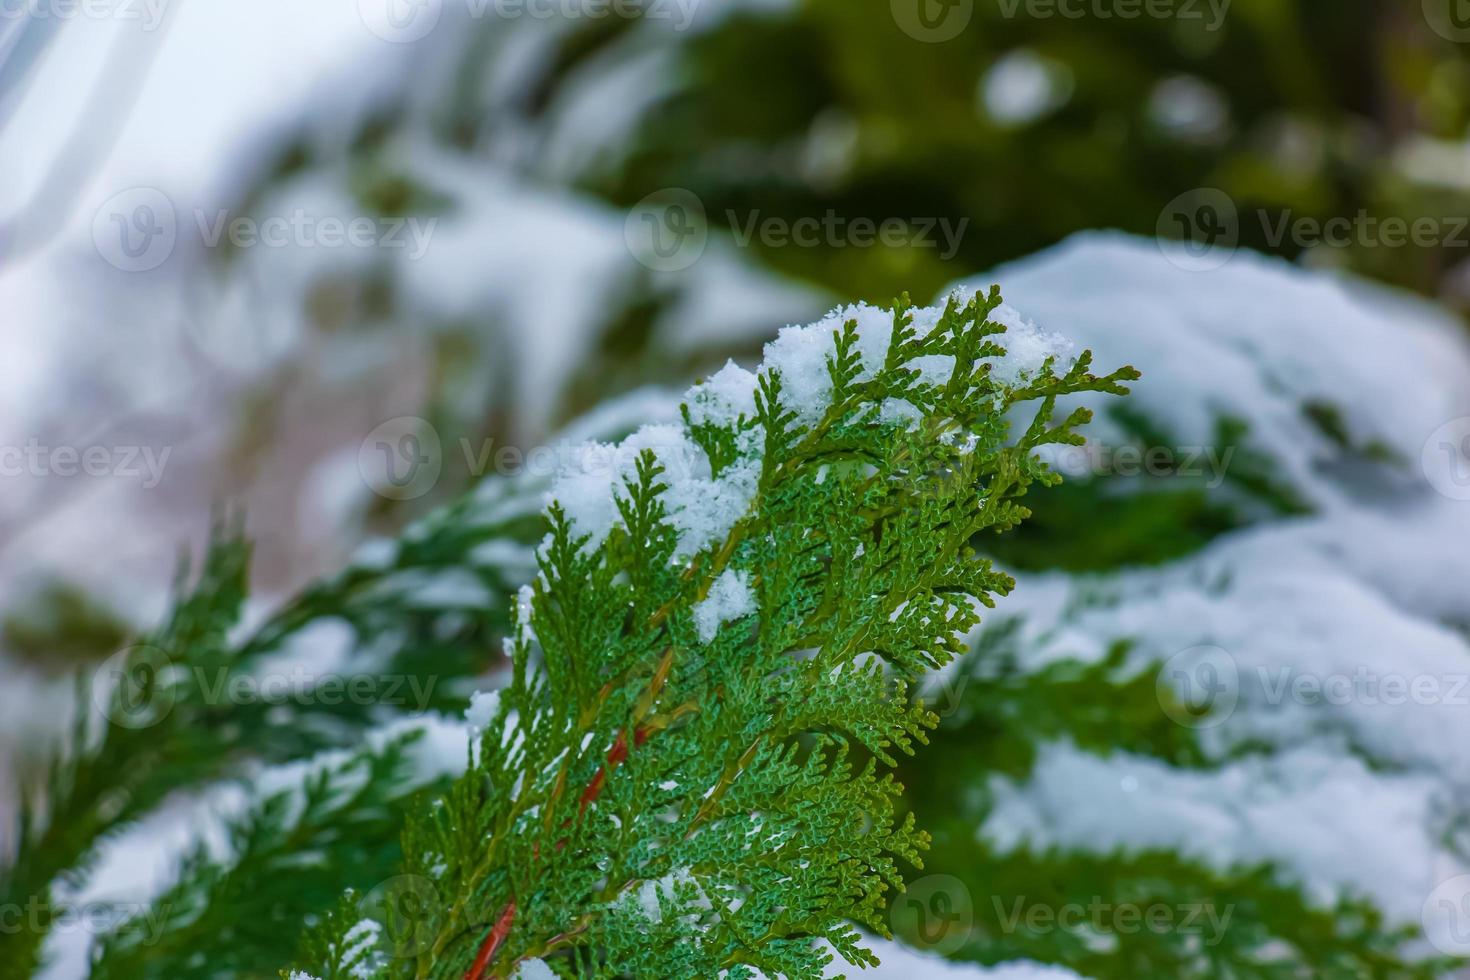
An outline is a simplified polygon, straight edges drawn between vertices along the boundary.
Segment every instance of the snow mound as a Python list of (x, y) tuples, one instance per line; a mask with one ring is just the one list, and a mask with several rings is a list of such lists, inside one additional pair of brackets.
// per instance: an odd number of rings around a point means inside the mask
[[(1153, 241), (1090, 233), (988, 275), (1047, 326), (1065, 330), (1106, 364), (1132, 362), (1144, 373), (1128, 403), (1184, 443), (1208, 444), (1221, 417), (1246, 420), (1250, 442), (1315, 506), (1310, 516), (1269, 520), (1222, 536), (1198, 552), (1161, 568), (1122, 570), (1106, 577), (1024, 574), (1004, 611), (1024, 620), (1019, 649), (1027, 670), (1066, 660), (1099, 663), (1118, 640), (1131, 644), (1127, 671), (1155, 676), (1162, 712), (1181, 702), (1210, 709), (1205, 719), (1185, 717), (1213, 765), (1196, 771), (1129, 754), (1099, 757), (1064, 741), (1042, 746), (1029, 779), (995, 782), (996, 803), (977, 832), (1003, 850), (1029, 845), (1099, 853), (1173, 848), (1220, 869), (1269, 862), (1323, 903), (1347, 891), (1372, 898), (1395, 923), (1415, 923), (1436, 884), (1468, 869), (1450, 841), (1470, 798), (1470, 772), (1459, 749), (1470, 739), (1470, 550), (1470, 505), (1445, 482), (1464, 461), (1422, 452), (1432, 434), (1470, 412), (1470, 345), (1446, 314), (1377, 288), (1242, 252), (1210, 274), (1182, 271)], [(1331, 404), (1346, 438), (1333, 438), (1308, 418), (1311, 404)], [(1372, 443), (1387, 448), (1375, 464), (1354, 450)], [(1100, 418), (1103, 438), (1120, 437)]]
[[(1216, 445), (1219, 420), (1236, 419), (1248, 425), (1247, 445), (1267, 455), (1281, 475), (1312, 504), (1327, 507), (1363, 490), (1344, 479), (1341, 470), (1372, 448), (1392, 458), (1391, 471), (1415, 481), (1426, 441), (1447, 422), (1470, 415), (1470, 345), (1451, 317), (1425, 302), (1340, 275), (1305, 270), (1284, 261), (1241, 250), (1223, 268), (1201, 273), (1181, 268), (1156, 241), (1114, 233), (1082, 233), (1053, 248), (960, 283), (970, 290), (1000, 283), (1004, 296), (1048, 328), (1062, 330), (1105, 365), (1132, 363), (1143, 372), (1125, 408), (1144, 414), (1181, 447)], [(1102, 411), (1090, 435), (1117, 440), (1123, 434), (1106, 420), (1107, 399), (1089, 395), (1083, 400)], [(1326, 412), (1345, 430), (1346, 446), (1319, 422)]]

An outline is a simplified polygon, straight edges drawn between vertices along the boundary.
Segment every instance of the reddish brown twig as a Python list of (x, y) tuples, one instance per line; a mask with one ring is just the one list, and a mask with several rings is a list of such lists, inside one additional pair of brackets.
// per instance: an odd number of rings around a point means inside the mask
[[(508, 937), (515, 917), (516, 904), (513, 899), (505, 907), (500, 916), (482, 943), (475, 961), (465, 975), (464, 980), (484, 980), (486, 971)], [(587, 808), (600, 795), (606, 780), (606, 773), (627, 759), (629, 752), (625, 733), (620, 732), (608, 754), (606, 764), (599, 768), (581, 795), (579, 807), (579, 817)], [(634, 745), (639, 748), (647, 741), (650, 731), (646, 726), (639, 726), (634, 733)], [(567, 845), (567, 838), (562, 838), (554, 846), (558, 852)], [(533, 860), (540, 857), (540, 843), (537, 842), (533, 850)]]
[(513, 899), (505, 907), (500, 916), (482, 943), (475, 961), (465, 975), (464, 980), (483, 980), (486, 971), (510, 933), (516, 911), (516, 903)]
[[(587, 807), (598, 798), (604, 786), (607, 772), (614, 768), (627, 759), (629, 752), (625, 731), (620, 732), (608, 754), (605, 766), (599, 768), (582, 794), (579, 807), (579, 816), (584, 813)], [(646, 726), (639, 726), (634, 733), (634, 747), (641, 747), (648, 739), (650, 732)]]

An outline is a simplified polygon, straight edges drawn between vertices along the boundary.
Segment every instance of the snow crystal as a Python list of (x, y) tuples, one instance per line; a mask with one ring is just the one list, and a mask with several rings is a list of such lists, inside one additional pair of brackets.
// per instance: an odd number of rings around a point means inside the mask
[(754, 419), (756, 409), (755, 398), (757, 379), (753, 373), (740, 367), (732, 361), (728, 361), (724, 367), (701, 384), (690, 389), (686, 396), (691, 423), (695, 425), (712, 424), (729, 426), (741, 416)]
[[(664, 469), (662, 480), (669, 486), (663, 498), (670, 523), (678, 530), (677, 556), (684, 558), (724, 539), (748, 509), (759, 484), (761, 443), (755, 431), (738, 432), (740, 454), (716, 476), (703, 449), (676, 424), (645, 425), (618, 445), (592, 441), (566, 452), (545, 499), (560, 503), (576, 535), (587, 536), (586, 549), (598, 549), (621, 517), (618, 508), (642, 452), (651, 451)], [(784, 327), (765, 348), (763, 367), (780, 374), (782, 405), (794, 414), (799, 424), (816, 424), (827, 409), (832, 393), (827, 362), (835, 347), (834, 337), (849, 321), (857, 324), (855, 348), (860, 364), (858, 379), (870, 379), (880, 370), (892, 337), (894, 312), (865, 304), (837, 308), (813, 325)], [(685, 394), (691, 425), (732, 425), (740, 416), (754, 417), (757, 376), (730, 361), (721, 370)], [(1048, 356), (1065, 357), (1071, 349), (1068, 342), (1035, 326), (1010, 307), (1000, 307), (994, 318), (1015, 331), (1008, 354), (995, 360), (996, 375), (1014, 382), (1034, 372)], [(910, 363), (924, 384), (946, 382), (954, 368), (951, 357), (929, 354)], [(914, 330), (922, 336), (935, 328), (943, 313), (943, 305), (909, 310)], [(881, 420), (912, 423), (917, 413), (913, 406), (891, 399), (879, 408)], [(970, 300), (974, 291), (961, 287), (953, 293), (962, 302)]]
[(559, 430), (552, 441), (557, 444), (575, 446), (591, 441), (622, 437), (649, 423), (674, 423), (678, 421), (681, 392), (675, 389), (655, 386), (644, 386), (603, 401)]
[(706, 598), (693, 607), (693, 616), (697, 632), (702, 643), (707, 644), (713, 640), (721, 625), (748, 615), (754, 611), (754, 601), (750, 590), (746, 573), (727, 568), (713, 583)]
[(856, 321), (858, 330), (857, 349), (861, 357), (862, 376), (869, 377), (880, 367), (892, 334), (893, 313), (864, 303), (835, 309), (819, 322), (806, 326), (786, 326), (764, 349), (765, 367), (779, 371), (782, 386), (781, 397), (783, 406), (795, 413), (800, 424), (811, 425), (819, 421), (830, 403), (832, 390), (826, 362), (835, 350), (834, 334), (841, 332), (847, 321)]
[[(830, 402), (832, 390), (826, 362), (835, 350), (834, 333), (840, 332), (848, 321), (855, 321), (858, 329), (856, 348), (860, 358), (859, 380), (871, 379), (881, 367), (891, 341), (894, 314), (889, 310), (862, 303), (838, 308), (811, 326), (787, 326), (765, 348), (765, 365), (780, 372), (783, 405), (795, 413), (800, 424), (811, 425), (819, 420)], [(1073, 349), (1071, 342), (1057, 334), (1040, 329), (1011, 306), (1003, 304), (990, 314), (990, 319), (1008, 328), (998, 340), (1008, 354), (993, 361), (993, 376), (1012, 385), (1035, 373), (1047, 357), (1055, 357), (1064, 367)], [(951, 296), (962, 306), (975, 296), (974, 286), (956, 286), (932, 306), (908, 309), (914, 331), (924, 337), (936, 327)], [(930, 355), (913, 360), (908, 366), (918, 371), (921, 383), (936, 384), (946, 382), (952, 370), (952, 359), (943, 355)], [(884, 420), (910, 421), (913, 408), (891, 404), (884, 406)]]
[(687, 867), (680, 867), (658, 879), (643, 881), (633, 896), (647, 918), (654, 923), (661, 923), (660, 895), (672, 901), (675, 885), (684, 883), (697, 882)]
[(469, 743), (467, 726), (463, 723), (435, 713), (427, 713), (396, 720), (367, 734), (367, 744), (378, 747), (408, 731), (422, 731), (422, 735), (408, 747), (408, 757), (414, 782), (426, 782), (446, 776), (456, 776), (463, 772), (467, 764)]
[(485, 730), (498, 712), (501, 694), (499, 690), (494, 691), (477, 691), (472, 694), (470, 705), (466, 711), (465, 717), (473, 733), (477, 734)]
[(514, 976), (514, 980), (556, 980), (556, 975), (544, 961), (538, 958), (533, 958), (522, 963)]
[(656, 924), (661, 921), (661, 908), (659, 899), (657, 882), (649, 880), (642, 883), (636, 894), (638, 903), (647, 918)]
[(534, 591), (530, 585), (522, 585), (518, 589), (516, 594), (514, 612), (515, 624), (518, 636), (530, 642), (535, 642), (537, 638), (532, 624), (534, 608)]
[(997, 340), (1006, 350), (1006, 354), (992, 362), (991, 377), (1009, 386), (1019, 384), (1036, 374), (1048, 358), (1055, 358), (1055, 368), (1059, 373), (1069, 367), (1074, 346), (1073, 342), (1059, 334), (1041, 329), (1008, 304), (1003, 303), (990, 314), (991, 321), (1007, 326), (1006, 333)]
[(669, 487), (662, 498), (670, 522), (678, 532), (676, 552), (685, 557), (725, 538), (748, 509), (756, 491), (759, 477), (759, 458), (747, 453), (714, 478), (706, 453), (675, 425), (652, 425), (641, 428), (617, 447), (594, 442), (581, 448), (557, 476), (547, 498), (561, 503), (576, 534), (589, 536), (587, 548), (599, 547), (613, 526), (620, 520), (616, 501), (626, 495), (626, 483), (635, 477), (638, 457), (645, 450), (651, 451), (664, 470), (660, 479)]

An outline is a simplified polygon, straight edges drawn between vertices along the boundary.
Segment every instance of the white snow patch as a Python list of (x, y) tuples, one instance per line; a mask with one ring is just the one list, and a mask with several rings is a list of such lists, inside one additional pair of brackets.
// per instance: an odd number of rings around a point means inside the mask
[[(1217, 445), (1218, 423), (1229, 417), (1247, 424), (1246, 446), (1269, 457), (1279, 476), (1318, 506), (1333, 506), (1360, 490), (1341, 470), (1354, 457), (1310, 420), (1304, 408), (1317, 402), (1337, 409), (1354, 445), (1383, 444), (1403, 462), (1385, 469), (1424, 488), (1418, 466), (1427, 438), (1446, 422), (1470, 415), (1470, 343), (1452, 317), (1427, 303), (1368, 283), (1243, 251), (1209, 274), (1189, 271), (1172, 261), (1179, 247), (1116, 233), (1083, 233), (1048, 250), (965, 281), (966, 289), (999, 283), (1006, 299), (1094, 352), (1097, 363), (1107, 369), (1131, 363), (1143, 372), (1126, 405), (1157, 423), (1180, 448)], [(1124, 437), (1107, 415), (1113, 396), (1086, 394), (1068, 402), (1100, 409), (1088, 433), (1106, 442)]]
[(754, 598), (750, 590), (747, 573), (727, 568), (712, 584), (707, 597), (693, 607), (693, 618), (701, 643), (708, 644), (713, 640), (721, 625), (755, 612)]
[(678, 532), (677, 554), (686, 557), (726, 537), (747, 511), (756, 491), (760, 464), (758, 456), (746, 452), (714, 479), (707, 455), (675, 425), (652, 425), (644, 426), (617, 446), (591, 442), (580, 449), (559, 473), (547, 498), (561, 503), (576, 533), (591, 536), (587, 547), (598, 548), (620, 519), (616, 500), (626, 496), (626, 483), (636, 477), (637, 460), (643, 451), (651, 451), (664, 471), (660, 478), (669, 488), (661, 497), (670, 521)]
[(691, 423), (696, 426), (708, 424), (730, 426), (742, 416), (751, 419), (755, 418), (757, 381), (755, 374), (728, 360), (726, 365), (703, 383), (689, 390), (687, 405)]
[(556, 975), (544, 961), (538, 958), (533, 958), (521, 964), (515, 975), (515, 980), (556, 980)]
[(1102, 758), (1061, 742), (1043, 747), (1024, 789), (998, 778), (993, 782), (997, 805), (979, 832), (1002, 849), (1059, 847), (1090, 852), (1172, 850), (1222, 869), (1272, 861), (1304, 886), (1308, 895), (1326, 904), (1346, 890), (1374, 898), (1395, 923), (1414, 921), (1437, 882), (1437, 857), (1423, 830), (1440, 795), (1436, 779), (1423, 774), (1383, 775), (1371, 771), (1341, 747), (1306, 746), (1267, 758), (1250, 757), (1214, 770), (1181, 770), (1155, 759), (1117, 753)]
[(502, 693), (498, 690), (492, 691), (477, 691), (472, 694), (470, 705), (466, 711), (465, 718), (470, 727), (472, 734), (476, 735), (486, 729), (495, 716), (499, 708)]

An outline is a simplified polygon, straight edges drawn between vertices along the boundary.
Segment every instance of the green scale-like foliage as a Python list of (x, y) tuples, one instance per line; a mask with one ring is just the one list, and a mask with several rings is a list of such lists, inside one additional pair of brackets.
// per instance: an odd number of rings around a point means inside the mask
[[(1330, 901), (1307, 896), (1286, 870), (1265, 863), (1217, 869), (1199, 858), (1161, 848), (1094, 853), (1086, 849), (1000, 848), (978, 831), (991, 815), (995, 779), (1026, 779), (1041, 745), (1062, 740), (1099, 755), (1125, 751), (1202, 772), (1216, 765), (1200, 744), (1197, 730), (1177, 723), (1160, 707), (1155, 680), (1160, 664), (1128, 670), (1129, 643), (1120, 641), (1096, 663), (1060, 659), (1029, 671), (1018, 664), (1020, 620), (994, 618), (976, 637), (976, 647), (944, 682), (947, 712), (924, 756), (903, 768), (907, 802), (927, 819), (933, 838), (929, 861), (959, 881), (974, 916), (963, 942), (947, 950), (951, 958), (991, 964), (1026, 958), (1061, 965), (1094, 980), (1148, 977), (1278, 980), (1308, 976), (1346, 980), (1439, 977), (1459, 964), (1416, 947), (1417, 930), (1398, 927), (1361, 895), (1343, 894)], [(1028, 927), (1027, 914), (1072, 908), (1082, 920), (1065, 929), (1052, 920)], [(1168, 911), (1167, 924), (1151, 927), (1118, 914), (1118, 909)], [(894, 921), (901, 938), (922, 946), (926, 941), (913, 916)]]
[[(240, 780), (259, 762), (277, 765), (307, 760), (320, 751), (356, 745), (366, 730), (391, 721), (401, 710), (463, 704), (451, 687), (492, 659), (485, 647), (509, 625), (501, 602), (483, 609), (443, 608), (414, 594), (436, 571), (465, 569), (477, 575), (491, 596), (502, 596), (524, 538), (541, 528), (534, 509), (509, 492), (489, 506), (471, 497), (411, 529), (384, 560), (351, 566), (284, 605), (254, 631), (240, 630), (251, 550), (233, 522), (221, 524), (195, 575), (182, 568), (169, 620), (103, 665), (99, 684), (84, 676), (78, 683), (76, 723), (44, 773), (25, 775), (18, 787), (22, 801), (13, 843), (0, 834), (0, 907), (42, 910), (21, 920), (20, 928), (0, 930), (0, 980), (24, 980), (39, 971), (62, 896), (88, 883), (102, 846), (180, 792), (196, 792), (221, 780)], [(251, 844), (219, 866), (202, 851), (191, 857), (172, 892), (127, 923), (124, 936), (108, 940), (94, 976), (224, 977), (253, 964), (255, 977), (273, 974), (282, 947), (295, 947), (305, 917), (321, 908), (321, 894), (334, 894), (347, 884), (370, 885), (396, 863), (401, 811), (364, 832), (365, 822), (344, 820), (342, 808), (307, 807), (305, 814), (283, 814), (278, 800), (231, 831)], [(358, 640), (353, 662), (341, 679), (373, 679), (375, 691), (398, 691), (400, 704), (389, 705), (349, 698), (293, 697), (290, 691), (238, 701), (227, 694), (232, 680), (269, 673), (268, 660), (309, 627), (326, 620), (347, 623)], [(320, 893), (250, 866), (270, 838), (276, 851), (310, 845), (320, 854)], [(372, 792), (400, 798), (406, 791), (388, 751), (364, 754), (355, 765), (372, 769)], [(269, 908), (265, 933), (241, 926), (206, 929), (236, 914), (239, 895), (250, 895)], [(500, 565), (478, 565), (470, 557), (485, 540), (499, 545)], [(250, 875), (282, 886), (260, 889)], [(415, 704), (418, 691), (434, 696)]]
[[(991, 367), (1006, 354), (994, 293), (949, 305), (928, 333), (916, 329), (906, 300), (895, 305), (881, 363), (865, 363), (856, 319), (834, 332), (827, 361), (831, 394), (819, 418), (803, 422), (787, 399), (779, 362), (761, 368), (752, 412), (684, 424), (715, 478), (743, 467), (759, 474), (744, 515), (702, 547), (685, 549), (669, 510), (671, 474), (654, 451), (645, 450), (617, 489), (618, 520), (597, 536), (554, 500), (527, 616), (512, 643), (513, 672), (465, 775), (422, 819), (410, 822), (405, 841), (407, 872), (432, 882), (437, 898), (412, 923), (387, 923), (388, 948), (370, 961), (343, 962), (353, 916), (332, 915), (312, 946), (307, 966), (321, 976), (506, 977), (534, 958), (565, 976), (821, 976), (833, 949), (851, 964), (874, 963), (853, 924), (884, 934), (889, 890), (902, 888), (900, 861), (917, 865), (929, 839), (899, 807), (894, 754), (911, 753), (937, 719), (909, 694), (910, 682), (959, 655), (984, 606), (1013, 585), (973, 548), (978, 533), (1009, 530), (1028, 515), (1019, 499), (1032, 484), (1057, 481), (1032, 453), (1044, 443), (1075, 442), (1086, 411), (1055, 419), (1055, 398), (1087, 389), (1121, 393), (1132, 369), (1096, 378), (1085, 353), (1063, 370), (1051, 358), (1008, 384)], [(704, 643), (695, 613), (724, 575), (746, 586), (750, 599)], [(1008, 420), (1024, 402), (1035, 415), (1017, 439)]]

